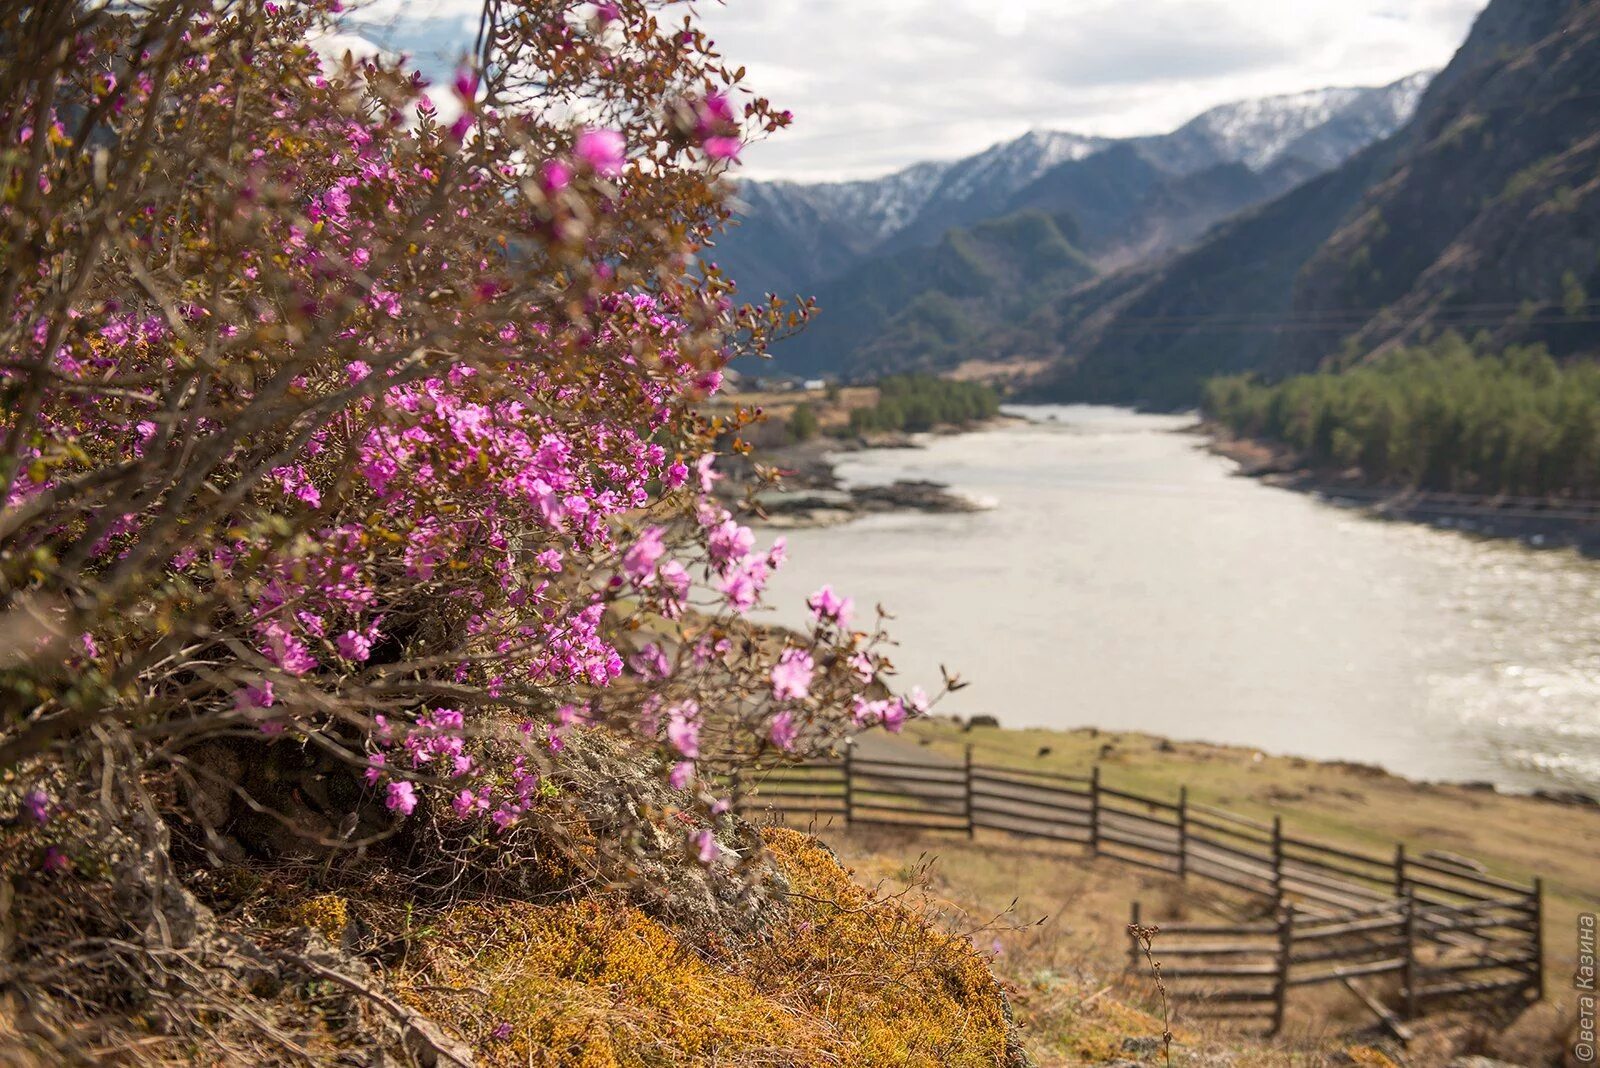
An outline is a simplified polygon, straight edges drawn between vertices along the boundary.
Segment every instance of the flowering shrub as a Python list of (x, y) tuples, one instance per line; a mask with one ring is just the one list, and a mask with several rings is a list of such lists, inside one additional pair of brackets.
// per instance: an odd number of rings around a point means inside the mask
[[(850, 713), (895, 723), (900, 704), (862, 696), (883, 665), (831, 590), (812, 600), (818, 626), (803, 644), (752, 641), (735, 621), (755, 608), (784, 547), (761, 547), (715, 495), (717, 451), (749, 417), (708, 423), (694, 403), (719, 388), (724, 362), (787, 326), (782, 307), (736, 308), (726, 281), (691, 265), (722, 219), (720, 175), (745, 137), (788, 121), (740, 89), (692, 24), (662, 25), (654, 1), (595, 5), (529, 0), (486, 8), (483, 50), (448, 87), (428, 86), (400, 65), (322, 61), (311, 45), (332, 12), (313, 5), (175, 3), (148, 17), (94, 9), (22, 9), (2, 32), (37, 46), (4, 74), (6, 296), (0, 414), (0, 602), (8, 635), (0, 764), (70, 749), (82, 729), (109, 722), (145, 741), (251, 730), (339, 751), (398, 816), (437, 795), (461, 818), (514, 824), (575, 725), (620, 729), (671, 756), (676, 784), (694, 783), (697, 762), (733, 763), (765, 750), (793, 753), (830, 740)], [(509, 765), (485, 766), (484, 736), (516, 742)], [(448, 97), (460, 117), (445, 126), (434, 97)]]
[[(675, 841), (613, 827), (616, 848), (670, 850), (715, 867), (731, 813), (715, 784), (745, 762), (807, 755), (863, 723), (899, 724), (909, 707), (885, 690), (881, 634), (850, 629), (850, 603), (819, 590), (810, 634), (784, 636), (748, 621), (785, 547), (760, 544), (718, 490), (718, 455), (739, 449), (749, 413), (710, 419), (696, 413), (731, 359), (800, 324), (803, 310), (738, 305), (730, 282), (696, 261), (726, 218), (724, 176), (746, 138), (778, 130), (789, 118), (744, 90), (691, 20), (667, 0), (492, 0), (484, 6), (478, 46), (449, 86), (428, 85), (401, 61), (320, 57), (315, 46), (336, 24), (338, 1), (166, 0), (150, 5), (22, 4), (0, 10), (0, 247), (0, 760), (41, 873), (102, 870), (93, 850), (125, 830), (140, 840), (115, 854), (147, 880), (167, 879), (166, 826), (200, 825), (190, 844), (223, 854), (228, 811), (275, 823), (252, 848), (367, 846), (424, 820), (454, 840), (510, 835), (559, 790), (573, 732), (602, 731), (685, 793)], [(163, 929), (160, 917), (123, 917), (142, 931)]]

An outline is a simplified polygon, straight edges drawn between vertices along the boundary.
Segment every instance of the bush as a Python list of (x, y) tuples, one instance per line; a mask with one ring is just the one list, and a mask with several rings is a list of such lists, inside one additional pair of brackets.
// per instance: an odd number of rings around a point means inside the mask
[(809, 404), (803, 403), (795, 408), (789, 420), (788, 429), (792, 438), (797, 441), (807, 441), (815, 437), (819, 431), (820, 425), (815, 413)]
[[(580, 770), (580, 728), (612, 736), (626, 768), (667, 781), (686, 818), (646, 833), (637, 784), (622, 774), (597, 775), (590, 880), (723, 866), (716, 840), (733, 822), (708, 773), (820, 751), (854, 723), (852, 700), (883, 663), (874, 636), (820, 614), (810, 636), (767, 635), (743, 621), (784, 553), (760, 548), (713, 494), (719, 437), (736, 435), (754, 416), (702, 419), (696, 408), (720, 387), (724, 362), (793, 324), (776, 308), (737, 308), (720, 276), (685, 271), (725, 219), (725, 172), (741, 138), (787, 124), (763, 99), (731, 102), (739, 76), (665, 0), (622, 0), (575, 21), (565, 0), (487, 6), (482, 53), (464, 62), (451, 88), (461, 118), (446, 125), (403, 61), (320, 61), (311, 43), (332, 30), (339, 4), (182, 0), (163, 5), (45, 4), (1, 7), (0, 218), (8, 312), (0, 336), (0, 813), (11, 827), (0, 863), (33, 881), (9, 912), (14, 967), (0, 993), (27, 1000), (48, 1060), (72, 1063), (117, 1040), (55, 1013), (128, 1012), (178, 1041), (219, 1042), (200, 994), (227, 983), (241, 951), (190, 893), (211, 863), (331, 865), (339, 853), (414, 865), (449, 850), (448, 886), (506, 879), (500, 844), (538, 820)], [(83, 962), (67, 951), (92, 930), (117, 959)]]

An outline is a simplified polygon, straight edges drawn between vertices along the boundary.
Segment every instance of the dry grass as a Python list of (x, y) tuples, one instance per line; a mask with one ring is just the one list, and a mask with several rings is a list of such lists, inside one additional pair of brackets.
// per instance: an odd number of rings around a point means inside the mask
[(1081, 774), (1099, 760), (1106, 784), (1151, 795), (1176, 797), (1179, 785), (1188, 785), (1190, 800), (1225, 807), (1259, 819), (1283, 816), (1286, 832), (1383, 854), (1403, 840), (1415, 852), (1433, 849), (1477, 858), (1494, 874), (1519, 881), (1541, 875), (1546, 883), (1546, 979), (1552, 991), (1567, 983), (1575, 959), (1577, 914), (1600, 911), (1600, 808), (1495, 793), (1461, 786), (1420, 784), (1365, 766), (1266, 755), (1250, 749), (1197, 743), (1173, 743), (1144, 734), (1088, 730), (1058, 731), (981, 728), (965, 731), (949, 722), (930, 720), (910, 726), (908, 742), (954, 758), (970, 742), (978, 761)]

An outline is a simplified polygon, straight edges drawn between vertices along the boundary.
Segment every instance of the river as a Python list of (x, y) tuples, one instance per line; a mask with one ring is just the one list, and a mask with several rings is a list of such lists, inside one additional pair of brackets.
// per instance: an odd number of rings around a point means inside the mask
[(929, 478), (992, 506), (974, 514), (887, 513), (835, 528), (789, 531), (790, 561), (774, 580), (769, 602), (783, 607), (776, 620), (801, 625), (803, 597), (825, 581), (856, 599), (860, 622), (877, 602), (890, 610), (901, 682), (936, 689), (943, 663), (972, 683), (940, 704), (940, 712), (993, 714), (1004, 726), (1131, 729), (1184, 739), (1248, 745), (1268, 752), (1372, 763), (1413, 778), (1600, 792), (1600, 565), (1567, 551), (1543, 551), (1422, 526), (1377, 520), (1233, 474), (1233, 463), (1204, 451), (1201, 437), (1180, 431), (1190, 419), (1082, 406), (1014, 408), (1029, 421), (979, 433), (928, 438), (925, 449), (870, 450), (839, 457), (840, 476), (855, 485)]

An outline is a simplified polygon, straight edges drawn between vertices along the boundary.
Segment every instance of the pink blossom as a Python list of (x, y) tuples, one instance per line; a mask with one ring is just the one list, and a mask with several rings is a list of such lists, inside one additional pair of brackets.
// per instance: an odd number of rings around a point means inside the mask
[(769, 727), (769, 736), (772, 742), (784, 751), (792, 751), (798, 736), (798, 728), (794, 722), (792, 714), (787, 710), (779, 712), (771, 721)]
[(694, 766), (693, 761), (678, 761), (673, 767), (669, 775), (669, 784), (676, 790), (684, 790), (692, 781), (694, 774)]
[(852, 670), (852, 677), (859, 683), (863, 685), (870, 684), (875, 676), (876, 668), (870, 656), (864, 652), (856, 652), (850, 656), (848, 662)]
[(694, 837), (697, 858), (703, 864), (709, 865), (716, 859), (719, 850), (713, 833), (709, 830), (701, 830)]
[(906, 718), (906, 709), (899, 699), (891, 699), (885, 702), (881, 714), (881, 722), (886, 729), (893, 733), (897, 733), (901, 730)]
[(233, 695), (235, 712), (247, 714), (256, 711), (271, 708), (276, 700), (271, 680), (266, 680), (256, 685), (245, 687), (235, 691)]
[(750, 529), (728, 518), (711, 531), (707, 541), (707, 550), (713, 566), (724, 572), (728, 567), (741, 561), (749, 554), (754, 544), (754, 534)]
[(541, 182), (543, 189), (547, 196), (553, 196), (570, 187), (573, 175), (572, 167), (567, 162), (560, 160), (550, 160), (545, 163), (541, 173)]
[(707, 494), (711, 493), (715, 483), (723, 477), (720, 473), (713, 470), (716, 459), (715, 453), (707, 453), (696, 461), (695, 468), (701, 492)]
[(92, 634), (86, 631), (80, 635), (79, 641), (82, 649), (85, 655), (92, 659), (100, 657), (100, 651)]
[(363, 662), (367, 660), (371, 652), (371, 643), (366, 636), (354, 630), (348, 630), (337, 638), (335, 643), (340, 655), (352, 661)]
[(33, 823), (41, 826), (46, 825), (50, 820), (52, 805), (49, 796), (41, 789), (34, 789), (25, 794), (23, 800), (23, 809)]
[(417, 801), (413, 785), (410, 781), (401, 780), (392, 782), (388, 785), (386, 794), (385, 805), (389, 810), (397, 812), (403, 816), (409, 816), (415, 809)]
[(366, 780), (369, 784), (376, 784), (383, 775), (383, 770), (387, 762), (385, 754), (381, 753), (376, 753), (369, 756), (368, 760), (369, 766), (363, 773)]
[(616, 3), (606, 0), (595, 5), (595, 18), (603, 25), (619, 20), (621, 16), (620, 8)]
[(613, 178), (620, 176), (624, 167), (626, 145), (623, 135), (618, 131), (606, 129), (589, 129), (580, 134), (575, 143), (573, 153), (576, 158), (591, 167), (602, 176)]
[(740, 140), (735, 137), (717, 136), (707, 137), (701, 144), (708, 157), (715, 160), (736, 160), (742, 147)]
[(623, 557), (622, 566), (624, 571), (637, 587), (646, 587), (653, 583), (656, 564), (665, 553), (664, 530), (659, 527), (648, 527)]
[(853, 599), (838, 596), (829, 585), (824, 585), (812, 595), (806, 603), (817, 623), (827, 622), (836, 624), (841, 627), (847, 626), (853, 610)]
[(772, 693), (775, 700), (784, 701), (802, 700), (808, 696), (814, 671), (814, 660), (806, 650), (790, 647), (783, 652), (778, 663), (771, 670)]
[(667, 729), (668, 739), (681, 755), (692, 760), (700, 756), (699, 733), (699, 709), (696, 702), (689, 700), (682, 703), (669, 710), (669, 721)]

